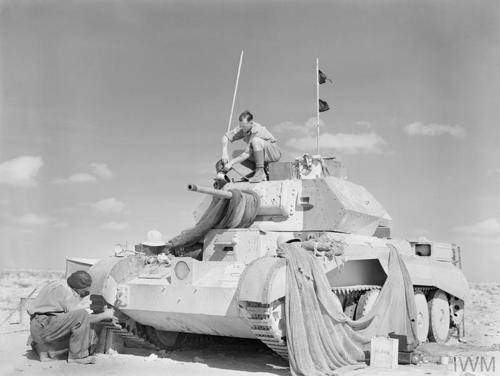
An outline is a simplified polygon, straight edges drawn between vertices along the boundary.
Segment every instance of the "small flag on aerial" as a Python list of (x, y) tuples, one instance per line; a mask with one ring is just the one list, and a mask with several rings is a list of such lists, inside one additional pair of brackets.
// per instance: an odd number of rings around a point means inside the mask
[(333, 83), (333, 81), (326, 76), (321, 70), (318, 70), (318, 78), (319, 84), (322, 84), (328, 81), (331, 83)]
[(324, 112), (329, 110), (330, 108), (327, 102), (321, 99), (319, 99), (319, 112)]

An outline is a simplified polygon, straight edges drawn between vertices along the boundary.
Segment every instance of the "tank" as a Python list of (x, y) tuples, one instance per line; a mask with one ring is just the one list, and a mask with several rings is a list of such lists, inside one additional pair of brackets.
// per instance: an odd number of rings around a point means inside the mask
[(97, 311), (105, 304), (112, 306), (120, 313), (123, 330), (163, 347), (175, 345), (180, 333), (188, 333), (258, 339), (280, 355), (287, 359), (286, 334), (284, 308), (286, 272), (284, 260), (276, 255), (278, 242), (327, 240), (339, 250), (340, 257), (325, 258), (322, 262), (333, 292), (338, 296), (346, 315), (356, 320), (370, 311), (387, 276), (389, 246), (396, 247), (403, 259), (412, 279), (418, 316), (418, 338), (420, 342), (431, 341), (442, 343), (447, 341), (451, 333), (463, 334), (464, 303), (468, 295), (468, 285), (461, 268), (461, 250), (457, 245), (432, 241), (393, 239), (391, 235), (391, 217), (381, 204), (362, 186), (346, 180), (345, 170), (337, 159), (306, 155), (291, 162), (277, 162), (269, 165), (269, 180), (260, 183), (232, 182), (219, 189), (189, 185), (190, 194), (207, 195), (194, 214), (197, 221), (215, 196), (222, 200), (231, 200), (233, 190), (252, 191), (260, 200), (255, 219), (248, 228), (211, 228), (201, 237), (202, 252), (193, 257), (166, 255), (151, 255), (130, 251), (100, 260), (89, 269), (94, 281), (91, 292), (92, 308)]

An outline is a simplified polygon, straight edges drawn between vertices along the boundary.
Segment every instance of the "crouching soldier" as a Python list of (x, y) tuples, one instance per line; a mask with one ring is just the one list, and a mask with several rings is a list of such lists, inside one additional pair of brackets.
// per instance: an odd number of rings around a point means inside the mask
[[(253, 121), (253, 115), (248, 111), (244, 111), (239, 117), (239, 126), (225, 134), (222, 139), (222, 162), (226, 172), (230, 170), (234, 164), (240, 163), (246, 167), (254, 170), (254, 174), (249, 181), (255, 183), (267, 180), (264, 168), (266, 163), (278, 161), (281, 156), (281, 152), (276, 140), (270, 132), (263, 126)], [(247, 145), (246, 149), (239, 155), (229, 161), (228, 154), (228, 142), (233, 142), (242, 139)]]
[(88, 295), (92, 280), (91, 276), (85, 271), (77, 271), (70, 275), (66, 281), (56, 281), (50, 282), (42, 288), (37, 296), (29, 306), (28, 311), (30, 315), (30, 326), (31, 336), (41, 361), (49, 361), (49, 350), (56, 344), (66, 341), (66, 348), (69, 340), (68, 362), (73, 363), (88, 364), (95, 363), (95, 357), (89, 355), (89, 348), (91, 344), (91, 323), (95, 323), (105, 319), (113, 319), (113, 309), (107, 309), (103, 312), (98, 314), (89, 314), (83, 306), (82, 301)]

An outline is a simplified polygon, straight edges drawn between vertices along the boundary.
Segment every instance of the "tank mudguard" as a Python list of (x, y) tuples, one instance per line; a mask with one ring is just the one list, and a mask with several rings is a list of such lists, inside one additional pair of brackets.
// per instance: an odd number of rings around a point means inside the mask
[[(263, 257), (253, 261), (245, 270), (240, 280), (238, 301), (251, 301), (266, 304), (270, 303), (285, 296), (286, 292), (286, 263), (284, 259), (276, 257)], [(414, 255), (402, 254), (402, 257), (415, 286), (426, 286), (439, 288), (449, 294), (465, 301), (469, 299), (469, 287), (462, 270), (450, 263)], [(358, 282), (354, 281), (349, 281), (345, 283), (340, 283), (334, 277), (336, 269), (330, 270), (327, 275), (331, 284), (335, 286), (362, 284), (382, 284), (385, 277), (381, 272), (387, 273), (388, 265), (388, 253), (382, 252), (373, 260), (350, 258), (348, 264), (354, 264), (358, 261), (367, 267), (371, 265), (370, 261), (378, 260), (381, 266), (375, 276), (368, 281), (363, 279)], [(346, 266), (344, 272), (348, 271)]]
[(101, 295), (105, 299), (107, 303), (114, 305), (116, 297), (117, 287), (119, 284), (132, 279), (136, 277), (144, 267), (144, 263), (141, 258), (137, 256), (119, 257), (112, 256), (107, 258), (102, 259), (91, 267), (88, 271), (92, 278), (91, 293), (93, 295)]
[(469, 298), (469, 287), (462, 270), (458, 268), (451, 263), (420, 256), (411, 256), (403, 255), (403, 259), (411, 277), (412, 281), (415, 286), (432, 286), (440, 289), (449, 294), (465, 301)]
[[(469, 296), (469, 287), (462, 270), (457, 267), (450, 262), (437, 260), (433, 258), (424, 256), (418, 256), (411, 253), (404, 246), (405, 242), (390, 240), (387, 242), (396, 247), (400, 253), (411, 278), (412, 282), (414, 286), (426, 286), (439, 288), (449, 294), (465, 301)], [(388, 267), (388, 254), (383, 253), (378, 258), (380, 263), (386, 274)]]
[(268, 304), (285, 296), (286, 292), (286, 263), (285, 259), (277, 257), (261, 257), (250, 263), (241, 276), (238, 287), (238, 301), (250, 301)]

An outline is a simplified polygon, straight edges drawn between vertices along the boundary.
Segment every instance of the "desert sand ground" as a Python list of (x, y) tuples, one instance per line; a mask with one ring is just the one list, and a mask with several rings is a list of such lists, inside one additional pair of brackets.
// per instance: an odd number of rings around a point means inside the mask
[[(130, 376), (138, 374), (157, 375), (280, 375), (289, 375), (290, 371), (286, 362), (266, 348), (254, 342), (242, 342), (240, 346), (214, 345), (204, 348), (178, 350), (168, 353), (165, 357), (148, 350), (133, 350), (131, 354), (99, 355), (96, 365), (71, 365), (62, 360), (41, 364), (26, 343), (29, 332), (27, 322), (19, 323), (19, 315), (15, 310), (21, 297), (26, 297), (37, 287), (47, 281), (63, 277), (61, 272), (13, 271), (0, 273), (0, 375), (85, 375), (89, 374)], [(392, 371), (367, 367), (362, 369), (339, 370), (339, 374), (352, 376), (357, 375), (489, 375), (500, 374), (500, 284), (482, 284), (471, 284), (471, 300), (467, 306), (466, 319), (466, 342), (459, 342), (453, 338), (445, 346), (428, 343), (420, 346), (420, 350), (425, 354), (424, 363), (418, 365), (400, 366)], [(465, 363), (468, 355), (473, 362), (483, 357), (485, 366), (481, 372), (480, 361), (474, 372), (470, 363), (463, 371), (460, 366), (455, 370), (453, 361), (448, 365), (438, 364), (442, 355), (457, 356)], [(492, 365), (492, 357), (494, 364), (494, 371)]]

